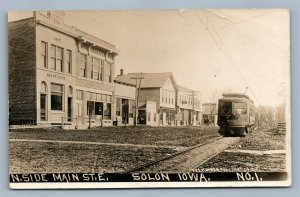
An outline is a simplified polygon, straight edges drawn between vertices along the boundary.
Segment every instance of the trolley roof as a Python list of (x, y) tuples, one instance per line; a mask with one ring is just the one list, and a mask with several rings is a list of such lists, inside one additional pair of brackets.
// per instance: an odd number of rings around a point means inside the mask
[(249, 96), (244, 93), (223, 93), (223, 98), (226, 99), (232, 99), (230, 98), (234, 99), (239, 98), (243, 98), (247, 99), (253, 103), (253, 99), (252, 101)]

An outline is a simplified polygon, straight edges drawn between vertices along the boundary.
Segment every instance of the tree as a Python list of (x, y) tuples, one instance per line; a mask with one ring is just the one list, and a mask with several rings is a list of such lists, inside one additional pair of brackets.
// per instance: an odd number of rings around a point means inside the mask
[(280, 104), (280, 105), (273, 107), (275, 106), (258, 106), (256, 109), (256, 125), (259, 127), (269, 128), (273, 128), (277, 127), (278, 123), (283, 122), (285, 122), (285, 104)]

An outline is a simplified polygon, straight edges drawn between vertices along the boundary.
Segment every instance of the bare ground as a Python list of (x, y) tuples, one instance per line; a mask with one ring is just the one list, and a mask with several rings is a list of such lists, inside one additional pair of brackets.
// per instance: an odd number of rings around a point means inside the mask
[[(109, 128), (98, 128), (91, 130), (77, 130), (69, 131), (58, 129), (28, 129), (10, 130), (10, 139), (26, 139), (49, 140), (95, 142), (112, 143), (118, 143), (142, 145), (157, 145), (157, 147), (135, 146), (102, 145), (88, 144), (77, 144), (46, 142), (10, 141), (9, 146), (9, 151), (10, 173), (27, 173), (76, 172), (122, 172), (141, 164), (156, 160), (159, 158), (164, 157), (177, 151), (176, 147), (186, 147), (195, 145), (218, 135), (218, 128), (214, 127), (160, 127), (156, 128), (148, 127), (113, 127)], [(166, 145), (176, 148), (165, 148)]]
[[(286, 171), (286, 154), (281, 153), (265, 154), (252, 154), (245, 152), (244, 154), (242, 151), (238, 152), (232, 152), (224, 152), (220, 154), (206, 163), (198, 167), (202, 171), (206, 169), (214, 169), (212, 170), (226, 169), (230, 171), (245, 171), (268, 172), (279, 172)], [(254, 150), (260, 151), (277, 150), (286, 150), (286, 135), (278, 135), (275, 130), (256, 130), (242, 139), (237, 143), (229, 147), (228, 150)]]
[(85, 141), (111, 143), (145, 144), (154, 145), (184, 146), (186, 147), (193, 146), (197, 144), (203, 140), (203, 138), (214, 136), (218, 136), (218, 127), (205, 127), (207, 126), (199, 127), (150, 127), (140, 126), (138, 127), (102, 127), (94, 128), (90, 130), (64, 130), (57, 128), (48, 128), (26, 129), (14, 129), (10, 130), (10, 138), (15, 139), (29, 139), (50, 140)]

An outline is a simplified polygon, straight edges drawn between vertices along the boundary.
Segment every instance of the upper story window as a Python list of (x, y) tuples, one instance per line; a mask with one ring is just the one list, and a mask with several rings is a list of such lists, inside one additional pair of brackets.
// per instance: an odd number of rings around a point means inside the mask
[(99, 75), (100, 79), (98, 80), (103, 81), (104, 79), (104, 60), (100, 60), (100, 71)]
[(48, 50), (48, 43), (43, 41), (41, 43), (41, 54), (42, 64), (44, 68), (47, 68)]
[(56, 47), (55, 45), (51, 45), (50, 50), (50, 59), (49, 68), (52, 70), (56, 70)]
[(79, 69), (79, 76), (83, 77), (87, 77), (86, 68), (87, 70), (87, 55), (84, 54), (80, 54)]
[(70, 50), (66, 50), (66, 66), (67, 68), (66, 69), (67, 73), (71, 74), (72, 72), (72, 51)]
[(174, 93), (172, 91), (172, 98), (171, 101), (172, 99), (172, 104), (174, 104)]
[(100, 60), (96, 58), (92, 58), (92, 69), (91, 73), (92, 72), (91, 74), (93, 79), (98, 80), (100, 79)]
[(62, 72), (63, 70), (63, 48), (59, 47), (55, 45), (51, 45), (50, 50), (50, 61), (49, 68), (56, 71)]
[(56, 70), (60, 72), (64, 71), (63, 70), (63, 48), (59, 47), (56, 47), (57, 52), (56, 55), (57, 53), (56, 62), (57, 62), (56, 65)]
[(110, 84), (111, 82), (112, 84), (112, 76), (113, 72), (112, 74), (113, 66), (112, 64), (109, 64), (108, 80)]
[(166, 90), (165, 93), (166, 94), (165, 97), (165, 103), (167, 103), (168, 92)]

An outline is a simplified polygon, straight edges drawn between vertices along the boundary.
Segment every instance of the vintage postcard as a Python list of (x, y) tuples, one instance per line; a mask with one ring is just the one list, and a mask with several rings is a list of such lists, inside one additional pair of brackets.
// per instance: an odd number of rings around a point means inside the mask
[(291, 185), (291, 138), (290, 83), (290, 14), (288, 9), (200, 9), (188, 10), (175, 10), (81, 11), (64, 11), (60, 10), (24, 12), (20, 11), (8, 13), (9, 85), (9, 167), (10, 189), (81, 188), (150, 188), (221, 187), (286, 187)]

